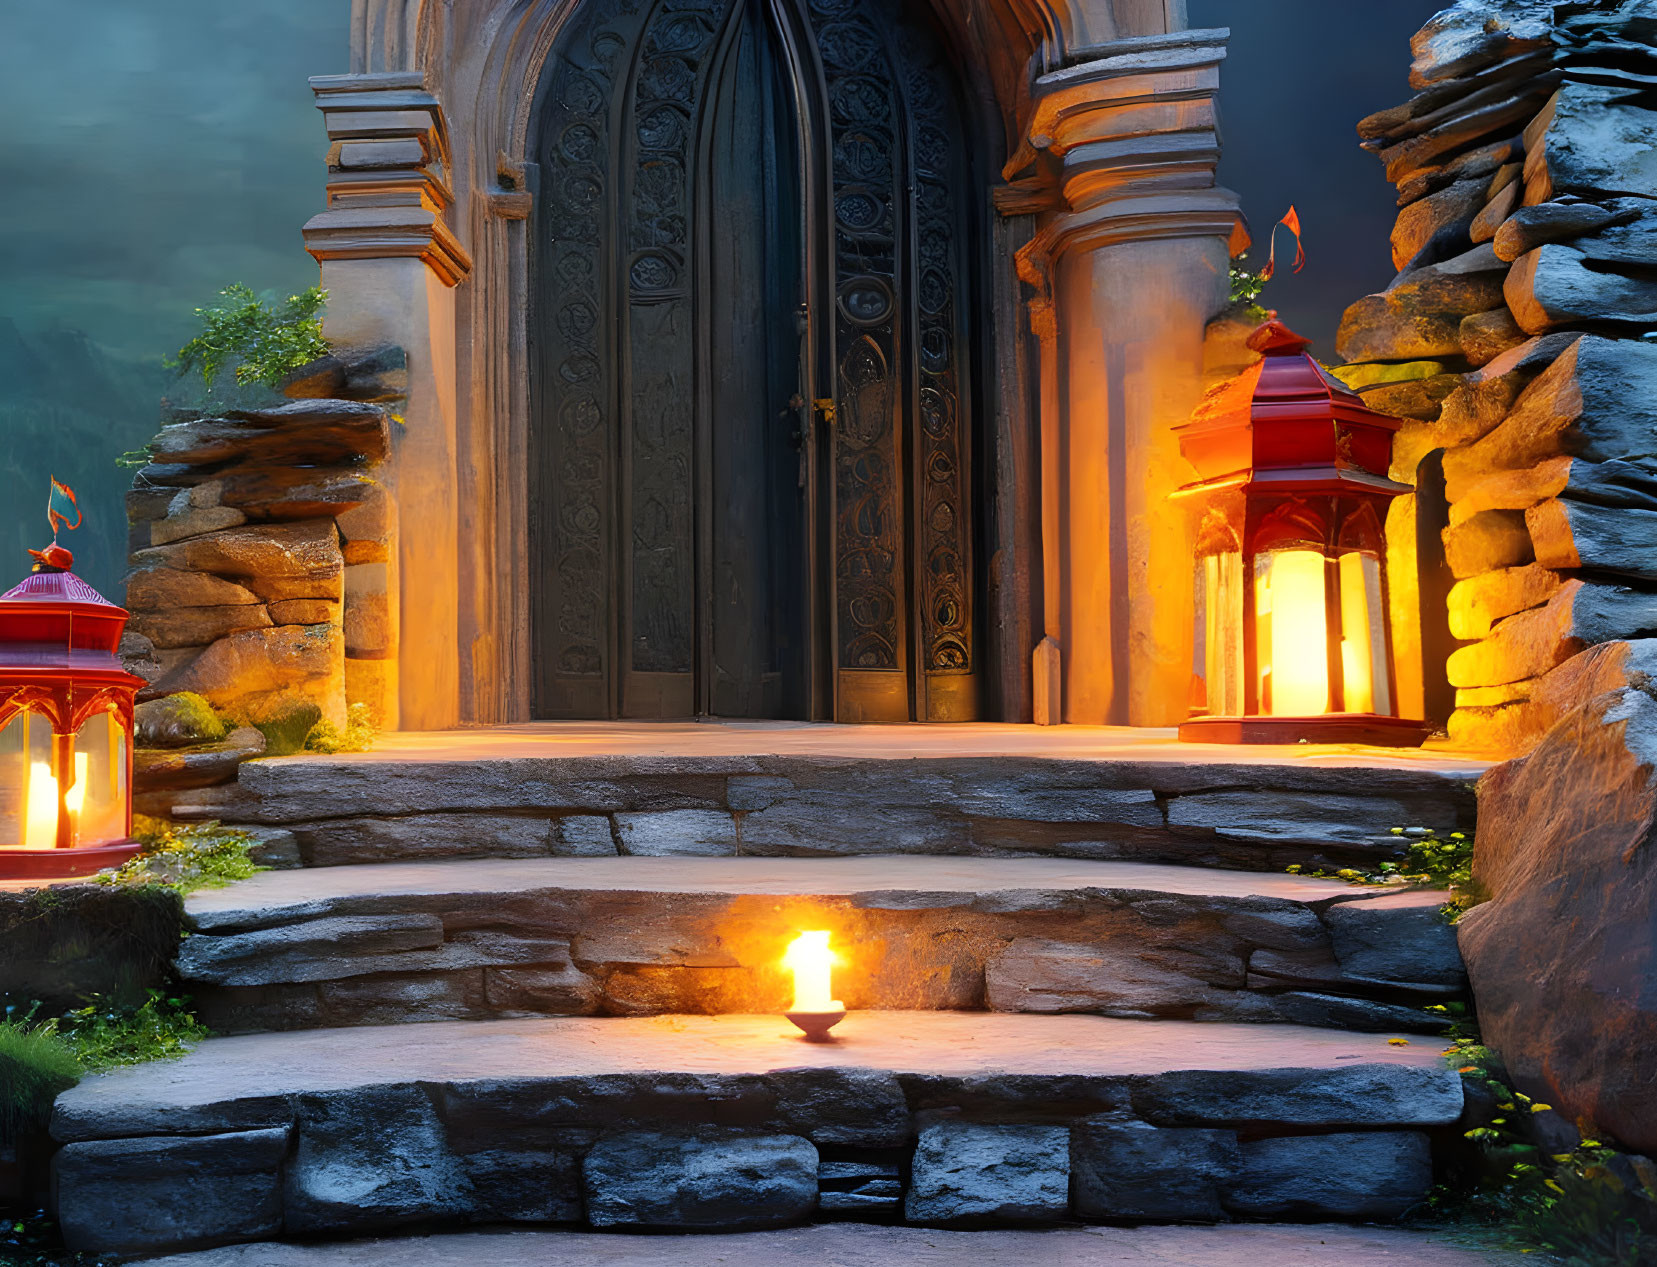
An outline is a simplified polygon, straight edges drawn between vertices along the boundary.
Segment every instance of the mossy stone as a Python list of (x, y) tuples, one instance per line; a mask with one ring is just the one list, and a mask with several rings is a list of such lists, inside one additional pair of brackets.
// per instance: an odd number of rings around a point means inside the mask
[(289, 755), (303, 750), (307, 738), (322, 719), (322, 712), (319, 706), (309, 701), (294, 701), (277, 708), (266, 718), (255, 723), (256, 728), (266, 737), (266, 756)]
[(134, 709), (135, 741), (138, 747), (180, 747), (221, 742), (228, 732), (224, 721), (216, 715), (210, 703), (201, 695), (191, 692), (182, 692), (140, 704)]

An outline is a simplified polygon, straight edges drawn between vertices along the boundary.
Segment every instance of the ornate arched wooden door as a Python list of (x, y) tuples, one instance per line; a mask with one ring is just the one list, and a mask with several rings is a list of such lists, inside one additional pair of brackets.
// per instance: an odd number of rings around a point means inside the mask
[(938, 35), (907, 0), (588, 0), (559, 33), (542, 91), (532, 294), (531, 580), (538, 716), (580, 718), (718, 716), (859, 720), (968, 720), (978, 713), (972, 401), (973, 185), (959, 87)]

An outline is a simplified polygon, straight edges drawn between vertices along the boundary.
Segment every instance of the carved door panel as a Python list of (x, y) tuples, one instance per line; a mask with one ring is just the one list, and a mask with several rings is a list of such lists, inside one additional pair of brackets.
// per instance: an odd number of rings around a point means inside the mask
[(560, 34), (544, 88), (535, 264), (531, 546), (538, 716), (575, 717), (755, 716), (873, 720), (954, 719), (975, 716), (967, 308), (966, 159), (955, 89), (935, 38), (899, 16), (900, 0), (637, 0), (591, 0)]

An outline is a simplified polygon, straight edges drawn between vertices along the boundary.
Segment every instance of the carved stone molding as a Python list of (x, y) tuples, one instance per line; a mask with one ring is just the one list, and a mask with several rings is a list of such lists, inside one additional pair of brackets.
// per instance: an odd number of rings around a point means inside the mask
[(450, 161), (444, 112), (435, 97), (425, 90), (421, 73), (396, 73), (313, 77), (310, 82), (329, 135), (327, 209), (304, 225), (306, 248), (318, 261), (410, 257), (421, 258), (446, 285), (455, 286), (471, 271), (472, 261), (445, 221), (445, 212), (454, 199), (446, 177)]

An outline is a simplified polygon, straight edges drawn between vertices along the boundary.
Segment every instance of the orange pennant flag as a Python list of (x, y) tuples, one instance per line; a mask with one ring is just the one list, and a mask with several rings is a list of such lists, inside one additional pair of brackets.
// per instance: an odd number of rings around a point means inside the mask
[[(83, 518), (76, 496), (71, 488), (50, 476), (50, 485), (47, 510), (49, 523), (53, 532), (54, 541), (61, 530), (74, 530), (81, 526)], [(69, 522), (69, 516), (58, 509), (60, 499), (73, 508), (74, 522)]]
[(1296, 209), (1292, 204), (1286, 214), (1272, 227), (1268, 262), (1260, 274), (1261, 281), (1270, 280), (1275, 272), (1275, 230), (1280, 225), (1288, 228), (1295, 238), (1296, 246), (1296, 254), (1292, 270), (1297, 273), (1302, 270), (1306, 262), (1306, 256), (1301, 237), (1301, 225)]

